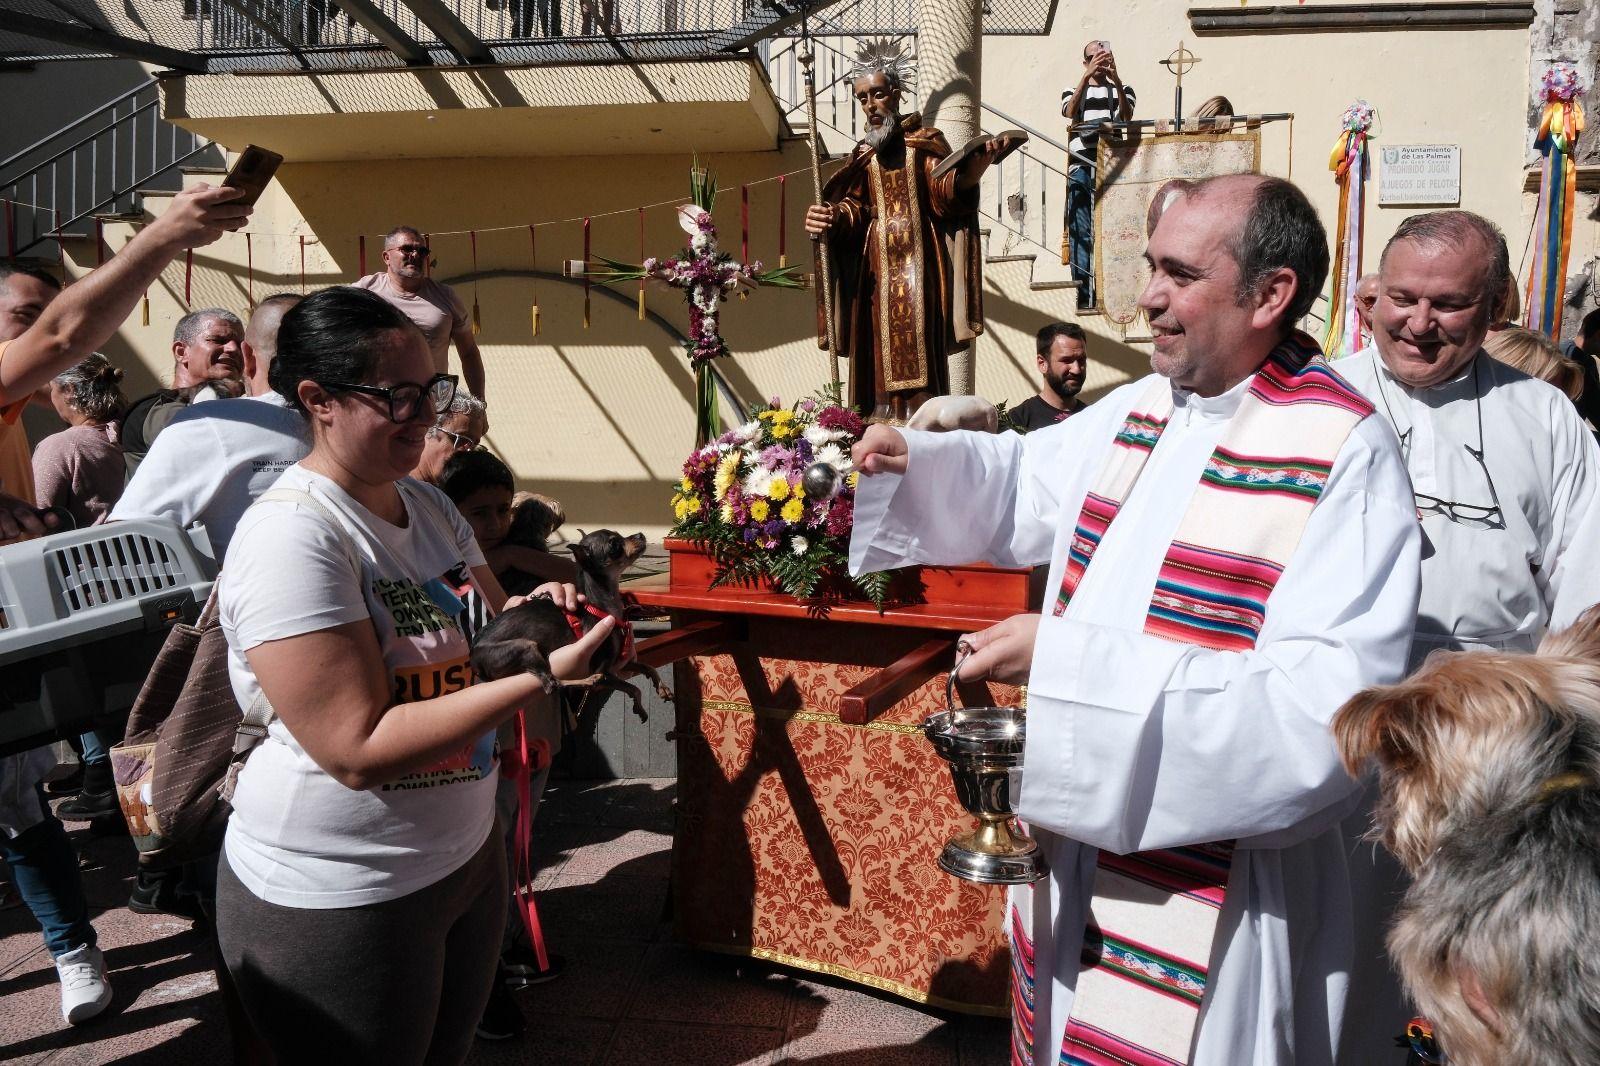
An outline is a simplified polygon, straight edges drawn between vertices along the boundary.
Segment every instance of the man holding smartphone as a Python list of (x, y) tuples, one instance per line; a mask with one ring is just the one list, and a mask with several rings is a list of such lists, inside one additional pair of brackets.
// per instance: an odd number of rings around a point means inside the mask
[(1061, 110), (1071, 129), (1066, 217), (1063, 232), (1063, 262), (1070, 264), (1078, 287), (1078, 306), (1086, 309), (1095, 305), (1093, 259), (1093, 215), (1098, 129), (1084, 127), (1107, 121), (1126, 121), (1132, 119), (1136, 100), (1135, 90), (1121, 82), (1109, 42), (1091, 39), (1083, 48), (1083, 71), (1076, 85), (1063, 91)]

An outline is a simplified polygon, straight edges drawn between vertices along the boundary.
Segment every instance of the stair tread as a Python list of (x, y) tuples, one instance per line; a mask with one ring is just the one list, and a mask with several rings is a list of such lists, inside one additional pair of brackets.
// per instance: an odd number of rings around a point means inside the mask
[(1037, 253), (1027, 253), (1023, 254), (1008, 254), (985, 256), (985, 262), (990, 263), (1032, 262), (1038, 259)]
[(1070, 289), (1076, 289), (1080, 286), (1077, 281), (1068, 279), (1060, 280), (1030, 281), (1030, 288), (1034, 291), (1044, 291)]

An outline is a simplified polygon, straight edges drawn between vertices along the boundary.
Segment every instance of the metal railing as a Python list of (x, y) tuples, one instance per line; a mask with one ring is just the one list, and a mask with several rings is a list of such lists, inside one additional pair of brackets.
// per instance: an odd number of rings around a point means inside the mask
[[(574, 38), (583, 39), (625, 38), (688, 34), (701, 35), (725, 29), (760, 13), (761, 5), (753, 0), (466, 0), (445, 0), (444, 6), (477, 38), (492, 43)], [(380, 41), (330, 0), (207, 0), (197, 32), (198, 47), (216, 51), (295, 48), (340, 48), (380, 46)], [(430, 45), (441, 43), (437, 34), (400, 0), (375, 0), (374, 6), (415, 41)]]
[[(23, 254), (58, 235), (74, 233), (76, 224), (96, 213), (125, 213), (137, 210), (136, 191), (173, 174), (180, 165), (211, 153), (210, 162), (221, 162), (221, 154), (207, 140), (161, 120), (155, 79), (150, 79), (84, 115), (0, 163), (0, 246), (8, 256)], [(176, 189), (176, 178), (166, 184)]]

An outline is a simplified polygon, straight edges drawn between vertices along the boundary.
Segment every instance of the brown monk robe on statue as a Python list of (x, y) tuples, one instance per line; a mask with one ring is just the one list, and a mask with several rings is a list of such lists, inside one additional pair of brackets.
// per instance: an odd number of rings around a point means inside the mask
[[(934, 178), (933, 170), (952, 150), (939, 130), (922, 125), (918, 114), (902, 116), (898, 111), (911, 68), (899, 45), (884, 41), (870, 41), (858, 52), (852, 73), (854, 94), (863, 111), (867, 132), (844, 166), (826, 183), (822, 202), (808, 208), (805, 227), (814, 240), (826, 232), (840, 357), (848, 359), (851, 403), (877, 421), (905, 422), (924, 399), (949, 392), (948, 354), (964, 349), (983, 328), (977, 186), (984, 169), (1004, 150), (1002, 140), (989, 140), (950, 172)], [(820, 346), (827, 347), (827, 332), (819, 293)]]

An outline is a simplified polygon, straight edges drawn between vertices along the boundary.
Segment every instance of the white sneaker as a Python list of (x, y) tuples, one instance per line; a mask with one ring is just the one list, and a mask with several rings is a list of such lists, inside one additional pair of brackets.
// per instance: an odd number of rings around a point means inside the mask
[(84, 945), (55, 959), (61, 986), (61, 1010), (65, 1021), (75, 1024), (87, 1021), (100, 1013), (110, 1004), (113, 993), (105, 972), (103, 955), (96, 947)]

